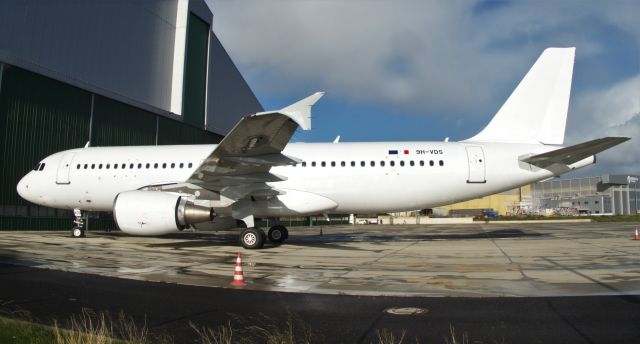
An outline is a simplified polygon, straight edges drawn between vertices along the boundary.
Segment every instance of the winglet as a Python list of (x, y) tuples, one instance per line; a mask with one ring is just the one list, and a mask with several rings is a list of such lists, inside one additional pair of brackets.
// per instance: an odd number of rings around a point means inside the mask
[(263, 112), (255, 114), (256, 116), (270, 114), (275, 113), (279, 113), (284, 115), (290, 118), (294, 121), (304, 130), (311, 130), (311, 109), (314, 104), (326, 93), (322, 92), (317, 92), (312, 95), (286, 107), (280, 110), (276, 111)]

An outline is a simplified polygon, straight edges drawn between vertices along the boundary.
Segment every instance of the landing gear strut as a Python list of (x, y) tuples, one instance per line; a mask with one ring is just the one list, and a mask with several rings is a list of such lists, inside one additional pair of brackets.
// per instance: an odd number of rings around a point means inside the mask
[(82, 217), (82, 213), (81, 210), (76, 208), (75, 210), (74, 208), (74, 222), (73, 220), (74, 225), (72, 228), (71, 232), (71, 236), (74, 238), (78, 238), (83, 237), (85, 236), (84, 221)]

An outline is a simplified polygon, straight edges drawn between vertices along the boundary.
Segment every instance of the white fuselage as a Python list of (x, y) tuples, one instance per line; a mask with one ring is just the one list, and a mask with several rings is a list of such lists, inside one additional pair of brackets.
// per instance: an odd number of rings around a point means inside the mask
[[(370, 143), (290, 143), (282, 153), (304, 161), (294, 166), (281, 166), (270, 169), (273, 174), (286, 177), (285, 181), (269, 183), (280, 190), (290, 190), (318, 195), (335, 202), (336, 206), (323, 212), (332, 213), (372, 213), (429, 208), (475, 198), (514, 188), (553, 176), (553, 172), (520, 162), (519, 158), (526, 154), (537, 154), (557, 149), (557, 146), (521, 144), (459, 142), (374, 142)], [(40, 171), (31, 171), (18, 183), (17, 190), (22, 197), (34, 203), (55, 208), (101, 211), (112, 211), (114, 199), (120, 192), (140, 189), (150, 185), (183, 182), (189, 178), (204, 159), (208, 157), (217, 145), (185, 145), (179, 146), (95, 147), (69, 150), (51, 155), (43, 160), (45, 167)], [(300, 211), (287, 212), (280, 209), (272, 214), (267, 208), (255, 210), (257, 216), (301, 215)], [(570, 166), (576, 168), (593, 163), (592, 157)]]

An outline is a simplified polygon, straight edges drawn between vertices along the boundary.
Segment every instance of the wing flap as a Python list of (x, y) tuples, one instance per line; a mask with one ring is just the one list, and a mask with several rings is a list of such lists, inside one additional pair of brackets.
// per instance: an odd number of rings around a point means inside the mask
[(541, 168), (546, 168), (554, 164), (569, 165), (573, 164), (631, 139), (626, 137), (606, 137), (585, 142), (575, 145), (559, 149), (544, 153), (526, 157), (519, 159), (522, 161)]

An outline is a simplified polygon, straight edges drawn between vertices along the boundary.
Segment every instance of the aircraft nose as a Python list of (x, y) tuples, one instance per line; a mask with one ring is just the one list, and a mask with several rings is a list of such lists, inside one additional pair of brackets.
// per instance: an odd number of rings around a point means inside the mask
[(25, 175), (18, 183), (16, 187), (17, 192), (23, 199), (28, 200), (30, 199), (28, 198), (29, 192), (29, 186), (28, 175)]

